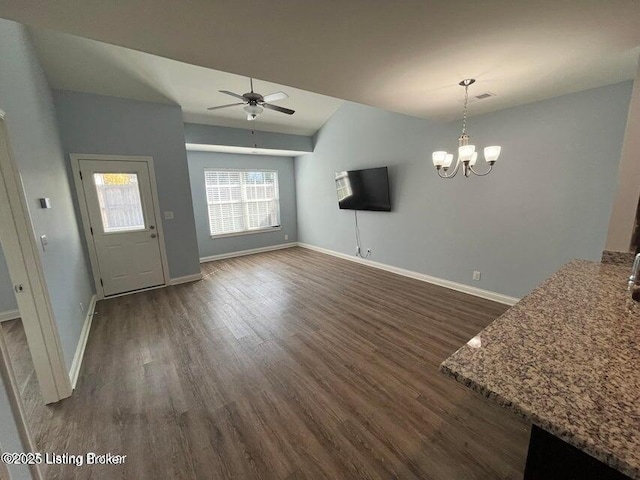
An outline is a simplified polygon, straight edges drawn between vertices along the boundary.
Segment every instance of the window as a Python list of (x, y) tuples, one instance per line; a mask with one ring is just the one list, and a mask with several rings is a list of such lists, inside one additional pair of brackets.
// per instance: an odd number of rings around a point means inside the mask
[(94, 178), (103, 225), (104, 233), (135, 231), (144, 230), (145, 226), (143, 211), (138, 182), (138, 177), (136, 173), (94, 173)]
[(271, 229), (280, 225), (278, 182), (278, 175), (276, 171), (223, 170), (212, 169), (205, 169), (205, 184), (207, 200), (210, 231), (212, 236), (216, 236)]

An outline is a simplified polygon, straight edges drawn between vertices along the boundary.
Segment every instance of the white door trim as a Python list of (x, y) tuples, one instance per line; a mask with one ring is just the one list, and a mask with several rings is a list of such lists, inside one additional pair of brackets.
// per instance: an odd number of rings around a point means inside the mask
[(93, 277), (98, 299), (105, 299), (104, 290), (100, 282), (101, 275), (97, 258), (97, 253), (91, 232), (88, 209), (84, 193), (84, 189), (80, 175), (80, 160), (113, 161), (127, 161), (146, 162), (148, 167), (150, 177), (151, 191), (153, 199), (153, 206), (156, 216), (156, 230), (158, 235), (163, 273), (164, 281), (163, 286), (169, 285), (169, 271), (165, 245), (162, 218), (158, 199), (157, 186), (153, 158), (149, 156), (131, 156), (88, 154), (70, 154), (70, 158), (76, 192), (81, 214), (83, 229), (91, 263)]
[[(21, 441), (26, 452), (38, 452), (37, 447), (31, 435), (18, 385), (13, 370), (5, 341), (4, 332), (0, 328), (0, 385), (4, 384), (10, 404), (13, 416)], [(31, 475), (34, 480), (41, 480), (44, 478), (39, 465), (33, 463), (29, 468)], [(7, 478), (11, 478), (7, 467), (4, 462), (0, 462), (4, 467)]]
[(46, 283), (41, 259), (20, 175), (11, 152), (3, 113), (0, 111), (0, 235), (3, 239), (3, 246), (11, 280), (14, 286), (22, 285), (22, 290), (16, 296), (24, 328), (44, 402), (49, 404), (71, 396), (72, 390)]

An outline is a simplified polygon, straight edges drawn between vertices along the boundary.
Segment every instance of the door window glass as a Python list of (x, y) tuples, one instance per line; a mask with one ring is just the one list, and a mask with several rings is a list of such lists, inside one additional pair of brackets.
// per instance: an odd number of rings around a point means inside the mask
[(94, 173), (94, 181), (97, 192), (104, 232), (107, 233), (145, 230), (145, 224), (137, 173)]

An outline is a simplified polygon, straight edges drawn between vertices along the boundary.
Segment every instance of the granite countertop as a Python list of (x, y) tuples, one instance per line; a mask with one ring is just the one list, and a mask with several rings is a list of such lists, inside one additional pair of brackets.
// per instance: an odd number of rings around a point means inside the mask
[(630, 272), (629, 267), (576, 260), (567, 264), (441, 364), (441, 371), (472, 389), (523, 416), (531, 422), (634, 479), (640, 479), (640, 306), (629, 300), (626, 291), (626, 281)]

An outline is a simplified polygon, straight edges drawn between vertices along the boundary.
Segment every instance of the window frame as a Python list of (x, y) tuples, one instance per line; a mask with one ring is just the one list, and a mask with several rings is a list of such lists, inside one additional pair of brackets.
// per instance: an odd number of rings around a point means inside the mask
[[(278, 231), (282, 229), (282, 224), (280, 204), (279, 185), (279, 171), (275, 169), (246, 168), (242, 169), (235, 168), (215, 167), (204, 167), (203, 172), (204, 188), (205, 200), (207, 208), (207, 219), (209, 234), (210, 238), (214, 239), (228, 237), (248, 235)], [(210, 205), (207, 191), (206, 172), (240, 172), (242, 173), (255, 172), (275, 173), (275, 196), (279, 225), (275, 226), (247, 229), (241, 231), (217, 234), (211, 233), (210, 210)], [(246, 185), (243, 181), (241, 184), (242, 199), (239, 203), (242, 205), (243, 217), (246, 226), (248, 223), (248, 214), (246, 194)], [(238, 203), (236, 202), (227, 202), (230, 203)]]

